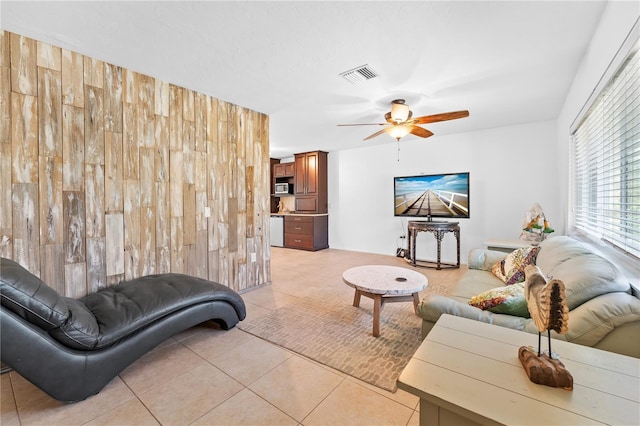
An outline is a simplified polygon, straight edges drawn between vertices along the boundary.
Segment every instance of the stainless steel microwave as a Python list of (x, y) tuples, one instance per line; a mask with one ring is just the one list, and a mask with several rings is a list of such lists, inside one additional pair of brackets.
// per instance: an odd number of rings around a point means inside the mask
[(275, 188), (274, 193), (277, 194), (292, 194), (293, 192), (293, 185), (289, 183), (275, 183)]

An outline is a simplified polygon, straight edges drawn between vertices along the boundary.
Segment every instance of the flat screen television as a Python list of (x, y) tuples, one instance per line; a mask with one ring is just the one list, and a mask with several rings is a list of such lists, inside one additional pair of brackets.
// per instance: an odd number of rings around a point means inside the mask
[(394, 198), (395, 202), (394, 215), (400, 217), (423, 217), (428, 219), (435, 218), (470, 218), (469, 204), (470, 184), (468, 171), (461, 173), (453, 173), (394, 177)]

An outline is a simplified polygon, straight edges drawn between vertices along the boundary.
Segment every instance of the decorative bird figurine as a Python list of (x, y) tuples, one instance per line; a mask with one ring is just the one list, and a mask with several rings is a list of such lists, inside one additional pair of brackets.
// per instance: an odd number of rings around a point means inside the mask
[(525, 297), (529, 312), (538, 331), (538, 357), (541, 353), (541, 333), (546, 330), (548, 335), (549, 357), (554, 358), (554, 355), (551, 350), (551, 343), (550, 330), (554, 330), (559, 334), (565, 334), (568, 330), (568, 314), (569, 310), (566, 303), (565, 288), (564, 284), (561, 280), (553, 279), (548, 282), (538, 267), (534, 265), (528, 265), (525, 269)]

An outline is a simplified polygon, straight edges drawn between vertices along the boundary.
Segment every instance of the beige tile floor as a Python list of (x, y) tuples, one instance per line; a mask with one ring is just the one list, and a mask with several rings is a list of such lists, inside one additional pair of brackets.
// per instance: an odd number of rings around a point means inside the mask
[[(246, 333), (236, 328), (226, 332), (208, 323), (188, 330), (163, 343), (127, 368), (98, 394), (79, 403), (65, 404), (53, 400), (15, 372), (1, 375), (1, 425), (145, 425), (149, 424), (184, 425), (419, 425), (418, 398), (401, 390), (392, 394)], [(314, 252), (271, 248), (271, 284), (243, 294), (249, 319), (257, 318), (296, 301), (314, 287), (330, 287), (345, 297), (345, 303), (352, 303), (353, 290), (342, 282), (342, 272), (349, 267), (368, 264), (385, 264), (409, 267), (405, 261), (396, 257), (331, 249)], [(438, 271), (421, 268), (416, 269), (427, 276), (431, 284), (457, 281), (464, 268)]]

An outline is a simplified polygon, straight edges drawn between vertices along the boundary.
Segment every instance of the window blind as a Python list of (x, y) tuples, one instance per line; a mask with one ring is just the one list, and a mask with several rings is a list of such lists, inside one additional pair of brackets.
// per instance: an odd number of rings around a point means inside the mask
[(609, 243), (636, 257), (640, 257), (640, 57), (637, 43), (632, 52), (600, 93), (572, 135), (571, 171), (573, 196), (573, 226), (578, 230)]

